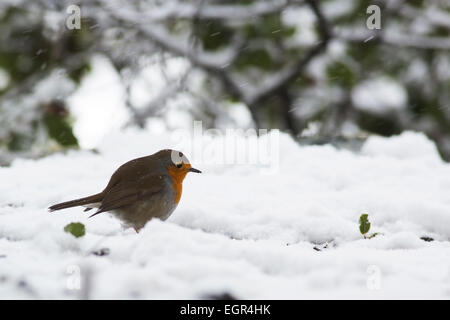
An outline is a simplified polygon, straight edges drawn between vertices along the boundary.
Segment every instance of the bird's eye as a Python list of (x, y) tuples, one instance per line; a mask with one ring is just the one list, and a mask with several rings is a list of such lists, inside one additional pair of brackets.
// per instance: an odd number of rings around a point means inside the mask
[(179, 156), (182, 157), (183, 157), (183, 153), (181, 152), (179, 152)]
[(181, 168), (182, 166), (182, 164), (180, 163), (176, 165), (177, 168)]

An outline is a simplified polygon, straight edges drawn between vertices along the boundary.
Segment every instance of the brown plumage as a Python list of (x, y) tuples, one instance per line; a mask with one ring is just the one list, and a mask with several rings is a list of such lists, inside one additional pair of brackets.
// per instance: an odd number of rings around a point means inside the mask
[(48, 208), (52, 211), (78, 206), (86, 206), (85, 212), (96, 206), (97, 210), (91, 217), (103, 212), (110, 211), (126, 225), (134, 228), (138, 232), (151, 218), (167, 219), (175, 209), (181, 197), (183, 181), (188, 172), (200, 172), (199, 170), (192, 168), (187, 158), (179, 151), (166, 149), (149, 156), (138, 158), (125, 163), (115, 171), (106, 187), (102, 192), (86, 197), (56, 204)]

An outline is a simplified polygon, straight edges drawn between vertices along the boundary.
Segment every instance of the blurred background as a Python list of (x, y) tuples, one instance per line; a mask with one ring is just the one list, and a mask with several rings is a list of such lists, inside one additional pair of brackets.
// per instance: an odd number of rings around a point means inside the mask
[(93, 148), (111, 132), (131, 128), (147, 130), (172, 130), (176, 128), (191, 128), (193, 120), (203, 120), (203, 128), (277, 128), (289, 133), (300, 142), (351, 145), (372, 134), (388, 136), (407, 130), (421, 131), (435, 141), (443, 158), (448, 161), (450, 157), (450, 0), (380, 0), (376, 1), (352, 0), (235, 0), (138, 0), (134, 1), (108, 0), (1, 0), (0, 5), (0, 165), (8, 165), (16, 157), (35, 158), (70, 148)]

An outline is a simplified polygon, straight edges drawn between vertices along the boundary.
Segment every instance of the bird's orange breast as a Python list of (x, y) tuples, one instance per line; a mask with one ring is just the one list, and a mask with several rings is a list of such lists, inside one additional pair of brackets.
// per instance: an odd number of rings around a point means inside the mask
[(178, 168), (174, 168), (170, 167), (168, 169), (169, 176), (171, 177), (172, 181), (172, 186), (174, 190), (175, 194), (175, 203), (177, 203), (180, 201), (182, 193), (182, 183), (188, 171), (180, 170)]

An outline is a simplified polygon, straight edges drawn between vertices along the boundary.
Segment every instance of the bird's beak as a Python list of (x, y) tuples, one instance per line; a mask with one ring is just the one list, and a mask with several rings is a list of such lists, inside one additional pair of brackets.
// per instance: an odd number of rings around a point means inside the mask
[(188, 172), (201, 173), (203, 173), (199, 170), (197, 169), (190, 167), (192, 168), (189, 168)]

